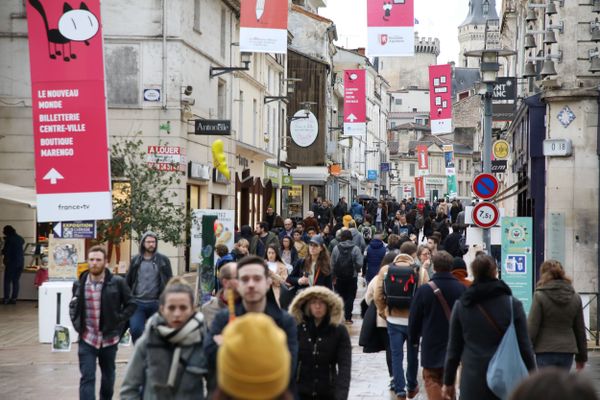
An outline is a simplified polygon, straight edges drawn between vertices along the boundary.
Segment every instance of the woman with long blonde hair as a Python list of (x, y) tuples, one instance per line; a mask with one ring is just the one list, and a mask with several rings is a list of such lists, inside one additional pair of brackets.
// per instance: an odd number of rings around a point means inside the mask
[(540, 278), (537, 285), (528, 319), (528, 330), (533, 345), (538, 367), (553, 366), (569, 370), (575, 357), (577, 371), (583, 369), (587, 360), (587, 344), (581, 299), (572, 286), (572, 281), (566, 275), (563, 267), (559, 261), (553, 260), (545, 260), (540, 267)]

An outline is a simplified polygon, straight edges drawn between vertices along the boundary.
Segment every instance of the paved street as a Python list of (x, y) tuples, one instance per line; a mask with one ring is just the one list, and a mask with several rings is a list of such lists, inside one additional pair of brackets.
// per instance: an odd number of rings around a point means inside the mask
[[(15, 306), (0, 306), (0, 399), (23, 400), (44, 398), (66, 400), (77, 399), (79, 374), (75, 344), (70, 353), (51, 353), (49, 344), (38, 344), (37, 339), (37, 310), (34, 302), (21, 302)], [(372, 354), (363, 354), (358, 344), (358, 336), (360, 329), (360, 319), (355, 316), (355, 322), (350, 329), (353, 347), (353, 360), (350, 399), (359, 400), (392, 399), (388, 390), (388, 379), (384, 353)], [(117, 356), (117, 377), (116, 392), (122, 381), (127, 361), (131, 354), (131, 347), (121, 347)], [(591, 362), (587, 373), (594, 377), (595, 384), (600, 394), (600, 354), (593, 352), (589, 354)], [(422, 393), (416, 399), (423, 400), (428, 398)], [(357, 298), (355, 305), (355, 311), (359, 310)]]

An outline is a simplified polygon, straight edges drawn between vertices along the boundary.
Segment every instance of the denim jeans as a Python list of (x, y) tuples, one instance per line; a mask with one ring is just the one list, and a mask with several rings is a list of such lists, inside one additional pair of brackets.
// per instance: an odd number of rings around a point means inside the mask
[(336, 280), (335, 287), (335, 291), (342, 297), (344, 304), (344, 317), (346, 321), (352, 321), (352, 313), (355, 299), (357, 291), (357, 277), (354, 278), (346, 278), (348, 279), (338, 278)]
[(403, 366), (404, 352), (404, 343), (408, 341), (408, 327), (403, 325), (396, 325), (388, 321), (387, 328), (390, 340), (390, 347), (392, 359), (392, 367), (394, 384), (394, 388), (397, 395), (406, 396), (406, 390), (413, 390), (417, 388), (418, 384), (417, 378), (418, 366), (418, 348), (407, 344), (407, 363), (406, 380)]
[(95, 400), (95, 394), (96, 359), (98, 361), (101, 371), (100, 400), (108, 400), (112, 399), (114, 389), (115, 375), (115, 362), (118, 344), (97, 349), (80, 339), (78, 352), (79, 360), (79, 365), (81, 376), (79, 390), (79, 400)]
[(130, 331), (133, 342), (135, 343), (139, 337), (143, 334), (145, 326), (146, 320), (151, 316), (158, 311), (159, 305), (158, 299), (157, 301), (143, 302), (136, 301), (137, 307), (134, 313), (130, 318)]
[(548, 367), (552, 366), (567, 370), (568, 372), (571, 368), (573, 363), (574, 353), (545, 352), (547, 353), (536, 353), (536, 360), (538, 368)]
[[(18, 298), (20, 283), (20, 279), (23, 269), (16, 268), (10, 267), (6, 267), (4, 274), (4, 282), (3, 286), (4, 291), (3, 293), (5, 301), (11, 300), (15, 300)], [(11, 285), (12, 287), (12, 294), (11, 291)]]

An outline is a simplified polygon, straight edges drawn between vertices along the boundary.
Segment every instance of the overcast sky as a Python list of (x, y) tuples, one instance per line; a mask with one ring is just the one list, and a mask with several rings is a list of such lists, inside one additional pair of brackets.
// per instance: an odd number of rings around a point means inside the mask
[[(458, 25), (463, 22), (468, 13), (468, 0), (415, 0), (415, 17), (420, 23), (414, 26), (420, 37), (436, 37), (440, 39), (441, 51), (437, 64), (443, 64), (449, 61), (457, 61), (459, 48), (458, 41)], [(336, 44), (343, 47), (354, 48), (366, 46), (366, 0), (327, 0), (327, 7), (320, 9), (319, 14), (333, 20), (336, 25), (339, 39)], [(500, 16), (501, 0), (497, 0), (498, 15)]]

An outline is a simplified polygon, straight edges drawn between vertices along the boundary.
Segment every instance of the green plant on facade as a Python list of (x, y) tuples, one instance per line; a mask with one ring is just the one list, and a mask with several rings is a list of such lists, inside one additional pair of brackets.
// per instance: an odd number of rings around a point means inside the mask
[(180, 183), (184, 173), (179, 170), (179, 164), (170, 164), (171, 168), (167, 170), (159, 169), (147, 162), (147, 148), (141, 139), (128, 137), (117, 141), (111, 146), (111, 173), (113, 181), (113, 220), (99, 221), (98, 230), (100, 241), (117, 244), (121, 241), (129, 238), (137, 242), (146, 231), (154, 231), (158, 236), (160, 241), (166, 242), (176, 246), (185, 243), (185, 237), (184, 233), (188, 231), (190, 224), (190, 219), (186, 212), (185, 204), (172, 189)]

